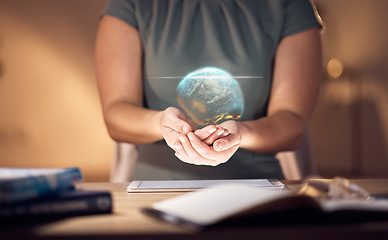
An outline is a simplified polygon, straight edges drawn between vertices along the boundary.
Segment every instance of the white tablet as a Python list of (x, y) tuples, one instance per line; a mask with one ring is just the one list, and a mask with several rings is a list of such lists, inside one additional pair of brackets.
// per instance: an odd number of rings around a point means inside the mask
[(192, 191), (220, 184), (235, 183), (244, 184), (252, 186), (264, 188), (268, 189), (281, 190), (286, 190), (288, 189), (285, 184), (280, 181), (276, 179), (226, 179), (224, 180), (168, 180), (146, 181), (132, 181), (128, 187), (126, 188), (127, 192), (171, 192)]

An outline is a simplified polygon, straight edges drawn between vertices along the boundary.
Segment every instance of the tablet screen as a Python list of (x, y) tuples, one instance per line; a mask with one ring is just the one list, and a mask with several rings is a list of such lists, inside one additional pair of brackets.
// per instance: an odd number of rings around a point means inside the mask
[(190, 191), (198, 189), (205, 188), (216, 185), (220, 184), (235, 183), (244, 184), (252, 186), (268, 188), (285, 189), (286, 187), (283, 183), (278, 180), (268, 179), (230, 179), (226, 180), (175, 180), (153, 181), (133, 181), (127, 188), (127, 192), (149, 192), (172, 191)]

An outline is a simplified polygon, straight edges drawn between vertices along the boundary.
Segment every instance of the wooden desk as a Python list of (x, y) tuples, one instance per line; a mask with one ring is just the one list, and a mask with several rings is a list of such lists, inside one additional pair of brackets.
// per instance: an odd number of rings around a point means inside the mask
[[(316, 224), (300, 225), (290, 224), (243, 227), (229, 227), (212, 229), (202, 232), (196, 232), (154, 219), (142, 214), (139, 210), (142, 206), (171, 197), (178, 195), (180, 193), (135, 193), (129, 194), (124, 190), (129, 183), (84, 183), (78, 187), (84, 189), (107, 190), (112, 192), (114, 203), (114, 209), (113, 214), (73, 217), (32, 226), (13, 226), (6, 229), (0, 228), (0, 240), (13, 239), (107, 239), (111, 240), (120, 239), (182, 239), (186, 240), (195, 239), (236, 239), (240, 240), (247, 239), (341, 239), (388, 239), (388, 221), (332, 224)], [(381, 180), (352, 180), (372, 193), (388, 193), (388, 179)], [(284, 182), (292, 189), (298, 188), (300, 184), (288, 181)]]

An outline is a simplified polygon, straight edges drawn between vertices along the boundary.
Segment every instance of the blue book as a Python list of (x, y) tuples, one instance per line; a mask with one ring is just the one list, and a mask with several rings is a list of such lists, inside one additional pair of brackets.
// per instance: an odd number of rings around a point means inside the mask
[(23, 202), (0, 205), (0, 220), (30, 218), (34, 220), (45, 219), (53, 217), (63, 217), (80, 215), (109, 213), (112, 212), (112, 200), (110, 192), (89, 190), (70, 190), (66, 191), (63, 191), (55, 195), (43, 197)]
[(64, 190), (74, 189), (76, 184), (82, 182), (82, 175), (80, 169), (76, 168), (45, 168), (47, 169), (41, 168), (32, 169), (26, 168), (0, 168), (0, 206), (4, 204), (11, 203), (20, 202), (37, 198), (43, 196), (47, 196), (57, 194)]

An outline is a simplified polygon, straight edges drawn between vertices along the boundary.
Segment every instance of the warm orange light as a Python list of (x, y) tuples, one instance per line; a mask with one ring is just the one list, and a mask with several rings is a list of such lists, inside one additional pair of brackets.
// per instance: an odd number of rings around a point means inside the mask
[(343, 65), (342, 61), (339, 60), (335, 58), (331, 58), (333, 59), (330, 59), (327, 65), (327, 73), (328, 73), (330, 77), (334, 78), (338, 78), (342, 75), (344, 66)]

